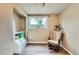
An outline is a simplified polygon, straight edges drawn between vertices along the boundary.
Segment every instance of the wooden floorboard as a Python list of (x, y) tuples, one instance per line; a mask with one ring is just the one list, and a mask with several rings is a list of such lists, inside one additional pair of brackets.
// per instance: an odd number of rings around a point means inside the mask
[(49, 50), (48, 45), (40, 45), (36, 44), (38, 45), (27, 45), (23, 50), (21, 53), (21, 55), (67, 55), (69, 54), (64, 51), (54, 52), (53, 50)]

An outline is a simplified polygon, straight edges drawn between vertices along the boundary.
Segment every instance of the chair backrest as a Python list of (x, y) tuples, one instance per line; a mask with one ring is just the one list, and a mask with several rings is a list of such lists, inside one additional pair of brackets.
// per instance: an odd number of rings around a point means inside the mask
[(52, 40), (50, 39), (54, 40), (53, 39), (52, 35), (53, 37), (53, 33), (54, 32), (50, 31), (49, 32), (48, 40)]
[(62, 30), (60, 37), (58, 41), (58, 44), (63, 44), (64, 34)]

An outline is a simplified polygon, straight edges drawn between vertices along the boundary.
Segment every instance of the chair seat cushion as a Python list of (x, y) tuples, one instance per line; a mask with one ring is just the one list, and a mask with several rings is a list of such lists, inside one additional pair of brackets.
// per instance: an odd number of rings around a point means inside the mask
[(53, 40), (49, 40), (47, 41), (51, 44), (58, 44), (58, 41)]

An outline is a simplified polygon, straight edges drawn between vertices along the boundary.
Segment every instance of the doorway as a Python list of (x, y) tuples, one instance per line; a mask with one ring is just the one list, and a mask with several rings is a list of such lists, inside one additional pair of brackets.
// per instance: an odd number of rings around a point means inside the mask
[[(13, 18), (14, 16), (13, 22), (13, 26), (14, 36), (14, 40), (18, 48), (17, 51), (18, 49), (18, 53), (20, 53), (22, 49), (26, 46), (26, 34), (25, 36), (26, 32), (26, 17), (17, 10), (16, 9), (12, 9), (14, 10), (13, 13)], [(16, 52), (15, 51), (15, 53), (16, 53)]]

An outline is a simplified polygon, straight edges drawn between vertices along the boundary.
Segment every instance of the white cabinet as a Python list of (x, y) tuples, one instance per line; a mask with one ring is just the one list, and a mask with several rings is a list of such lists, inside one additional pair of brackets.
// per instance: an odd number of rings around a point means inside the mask
[(15, 40), (16, 43), (18, 47), (20, 53), (26, 45), (27, 44), (25, 39), (21, 39), (23, 38)]
[(26, 45), (27, 43), (25, 38), (24, 37), (24, 32), (22, 31), (23, 32), (19, 32), (15, 33), (15, 41), (18, 47), (19, 51), (20, 53)]

